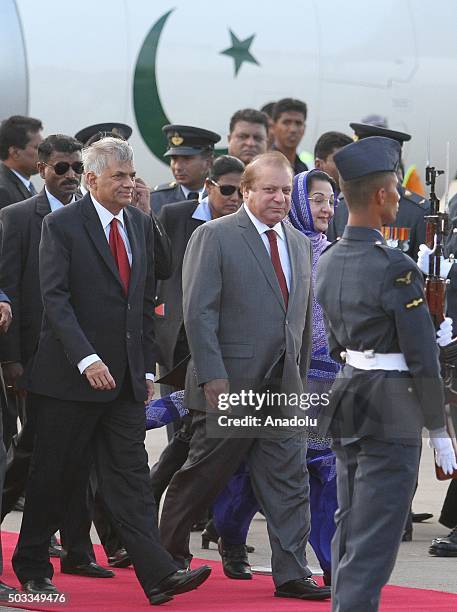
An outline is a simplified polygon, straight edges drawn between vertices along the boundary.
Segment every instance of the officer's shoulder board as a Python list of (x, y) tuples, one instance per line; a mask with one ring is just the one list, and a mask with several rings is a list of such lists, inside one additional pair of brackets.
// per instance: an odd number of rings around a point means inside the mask
[(424, 197), (416, 193), (409, 190), (405, 190), (403, 193), (403, 198), (404, 198), (421, 208), (426, 208), (429, 204), (428, 200)]
[(381, 249), (388, 259), (390, 264), (396, 264), (407, 263), (411, 261), (409, 257), (397, 248), (390, 246), (380, 240), (373, 243), (375, 248)]
[(163, 184), (157, 185), (154, 187), (153, 191), (156, 192), (165, 191), (173, 189), (176, 187), (177, 183), (176, 181), (171, 181), (171, 182)]

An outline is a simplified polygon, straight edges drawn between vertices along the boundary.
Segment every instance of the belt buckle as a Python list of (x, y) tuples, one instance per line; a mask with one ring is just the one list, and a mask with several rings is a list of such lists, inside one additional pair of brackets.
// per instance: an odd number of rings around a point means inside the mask
[(374, 368), (376, 365), (376, 358), (375, 351), (372, 349), (362, 351), (366, 360), (372, 360), (369, 364), (370, 368)]

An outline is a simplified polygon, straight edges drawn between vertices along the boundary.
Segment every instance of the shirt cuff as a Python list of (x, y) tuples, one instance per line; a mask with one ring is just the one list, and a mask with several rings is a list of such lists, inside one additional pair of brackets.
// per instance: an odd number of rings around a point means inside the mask
[(154, 374), (150, 373), (146, 373), (145, 376), (146, 380), (150, 380), (154, 382), (155, 381), (155, 377)]
[(91, 354), (83, 359), (79, 362), (78, 362), (77, 366), (80, 372), (80, 374), (84, 374), (85, 369), (94, 363), (100, 360), (100, 357), (96, 354)]
[(446, 428), (442, 428), (433, 430), (429, 430), (429, 434), (430, 438), (445, 438), (449, 437), (449, 435)]

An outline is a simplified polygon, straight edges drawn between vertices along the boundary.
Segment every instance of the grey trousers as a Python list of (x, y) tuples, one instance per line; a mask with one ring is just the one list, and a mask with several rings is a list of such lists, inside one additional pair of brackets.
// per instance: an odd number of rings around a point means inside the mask
[(336, 532), (332, 542), (332, 612), (374, 612), (378, 611), (381, 589), (388, 581), (394, 566), (404, 527), (409, 511), (416, 484), (420, 454), (420, 446), (410, 446), (398, 443), (389, 443), (369, 438), (364, 438), (345, 446), (335, 443), (333, 447), (337, 461), (337, 476), (338, 508), (335, 516)]
[(182, 567), (192, 558), (189, 548), (189, 539), (191, 526), (225, 486), (242, 461), (246, 460), (249, 466), (252, 486), (257, 499), (265, 514), (272, 553), (272, 568), (274, 584), (278, 587), (288, 581), (310, 576), (306, 558), (306, 549), (310, 528), (309, 493), (309, 482), (306, 464), (306, 438), (304, 433), (292, 432), (283, 433), (281, 437), (243, 438), (229, 433), (223, 438), (208, 437), (206, 432), (207, 422), (216, 419), (216, 415), (194, 412), (189, 456), (182, 468), (174, 475), (166, 495), (160, 523), (160, 537), (164, 546)]

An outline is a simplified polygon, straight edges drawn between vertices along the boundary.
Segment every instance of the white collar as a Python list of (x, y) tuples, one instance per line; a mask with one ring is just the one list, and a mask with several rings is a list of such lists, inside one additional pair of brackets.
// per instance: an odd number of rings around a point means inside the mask
[(21, 181), (28, 190), (30, 190), (31, 180), (30, 178), (27, 178), (14, 169), (10, 168), (10, 169)]
[[(45, 192), (49, 203), (51, 208), (51, 210), (64, 206), (64, 204), (57, 198), (52, 194), (49, 191), (45, 185)], [(72, 204), (75, 200), (75, 196), (74, 194), (70, 202)]]
[(191, 190), (184, 186), (185, 185), (180, 185), (181, 188), (185, 197), (186, 200), (189, 194), (189, 193), (194, 192), (199, 194), (199, 198), (197, 199), (201, 200), (201, 197), (204, 191), (205, 186), (203, 185), (204, 186), (200, 189)]
[(193, 219), (200, 220), (206, 222), (212, 220), (210, 205), (209, 206), (208, 196), (206, 196), (198, 205), (195, 210), (192, 216)]
[(123, 208), (117, 215), (114, 215), (107, 209), (95, 199), (91, 192), (90, 195), (95, 208), (98, 215), (104, 230), (108, 226), (115, 217), (121, 224), (123, 228), (124, 226)]
[(247, 214), (251, 220), (259, 234), (261, 235), (270, 230), (273, 229), (282, 240), (285, 239), (283, 226), (281, 221), (272, 227), (270, 227), (258, 219), (249, 209), (246, 203), (244, 203), (244, 208)]

